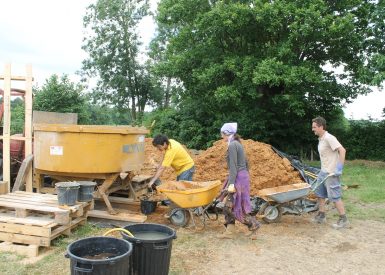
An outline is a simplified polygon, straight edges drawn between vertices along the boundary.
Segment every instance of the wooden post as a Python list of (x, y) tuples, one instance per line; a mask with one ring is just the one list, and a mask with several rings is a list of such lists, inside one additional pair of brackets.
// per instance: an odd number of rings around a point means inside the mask
[[(27, 63), (26, 70), (26, 86), (24, 99), (25, 101), (25, 125), (24, 130), (25, 134), (25, 156), (28, 156), (32, 154), (32, 80), (33, 82), (32, 73), (32, 65)], [(26, 176), (26, 192), (33, 192), (32, 185), (32, 169), (28, 169)]]
[(10, 108), (11, 81), (11, 65), (6, 63), (4, 74), (4, 87), (3, 104), (4, 108), (3, 119), (3, 181), (8, 182), (8, 190), (11, 190), (10, 183), (11, 185), (10, 178), (10, 121), (11, 117)]
[[(4, 79), (4, 87), (3, 104), (4, 108), (3, 119), (3, 133), (0, 137), (3, 141), (3, 181), (7, 182), (8, 190), (11, 190), (10, 159), (10, 147), (11, 139), (24, 141), (24, 145), (25, 155), (27, 156), (32, 154), (32, 83), (33, 79), (32, 74), (32, 65), (28, 64), (26, 67), (26, 76), (11, 76), (11, 64), (5, 64), (4, 76), (0, 76), (0, 79)], [(11, 137), (11, 80), (22, 81), (26, 81), (26, 89), (24, 93), (25, 109), (25, 116), (24, 129), (25, 133), (23, 137)], [(26, 190), (32, 192), (32, 170), (26, 174)]]

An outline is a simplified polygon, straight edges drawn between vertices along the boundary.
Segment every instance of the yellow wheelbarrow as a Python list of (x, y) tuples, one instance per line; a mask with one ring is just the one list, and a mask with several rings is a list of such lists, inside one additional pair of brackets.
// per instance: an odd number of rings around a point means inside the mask
[(215, 199), (221, 191), (222, 183), (218, 180), (216, 181), (199, 182), (189, 181), (171, 181), (163, 182), (159, 187), (158, 185), (157, 190), (165, 195), (171, 201), (170, 210), (166, 216), (173, 225), (184, 227), (189, 223), (190, 218), (194, 228), (198, 228), (194, 220), (194, 216), (200, 217), (202, 226), (200, 229), (204, 228), (207, 219), (212, 220), (218, 220), (218, 214), (215, 209)]

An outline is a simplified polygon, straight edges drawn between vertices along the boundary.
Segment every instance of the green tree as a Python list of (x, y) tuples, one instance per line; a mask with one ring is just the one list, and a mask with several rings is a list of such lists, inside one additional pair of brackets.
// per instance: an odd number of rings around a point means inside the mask
[[(378, 1), (347, 0), (335, 1), (312, 0), (306, 1), (295, 1), (281, 0), (275, 1), (259, 0), (247, 1), (163, 0), (158, 4), (157, 25), (166, 29), (161, 35), (167, 35), (165, 45), (165, 54), (167, 58), (158, 64), (159, 68), (168, 68), (169, 76), (180, 80), (183, 85), (183, 90), (179, 95), (181, 99), (181, 106), (191, 105), (184, 119), (191, 119), (204, 128), (215, 130), (211, 127), (227, 121), (239, 121), (241, 134), (246, 137), (264, 141), (284, 149), (299, 148), (305, 145), (311, 146), (314, 139), (310, 130), (310, 119), (317, 115), (323, 115), (329, 122), (340, 118), (341, 108), (344, 103), (350, 102), (359, 95), (370, 92), (367, 85), (377, 83), (381, 73), (374, 61), (383, 51), (382, 35), (377, 31), (384, 22), (385, 13), (378, 12), (379, 6)], [(214, 132), (207, 137), (216, 136)]]
[(137, 29), (138, 24), (142, 18), (148, 14), (148, 5), (147, 1), (134, 0), (99, 0), (94, 4), (90, 5), (84, 18), (84, 25), (90, 33), (84, 39), (83, 49), (89, 54), (89, 58), (83, 61), (83, 73), (85, 77), (98, 77), (97, 87), (93, 93), (94, 98), (99, 102), (116, 106), (119, 112), (123, 113), (129, 110), (134, 121), (141, 116), (147, 103), (151, 100), (152, 88), (150, 84), (149, 75), (144, 66), (139, 63), (140, 55), (139, 48), (140, 44)]
[(33, 109), (39, 111), (70, 113), (78, 113), (78, 120), (79, 124), (87, 124), (90, 122), (88, 114), (85, 107), (88, 104), (86, 96), (82, 93), (83, 87), (79, 84), (70, 81), (67, 75), (63, 75), (60, 79), (57, 75), (52, 75), (41, 88), (38, 87), (34, 88), (34, 96)]
[(25, 109), (24, 100), (18, 97), (11, 101), (11, 134), (23, 134), (24, 132)]

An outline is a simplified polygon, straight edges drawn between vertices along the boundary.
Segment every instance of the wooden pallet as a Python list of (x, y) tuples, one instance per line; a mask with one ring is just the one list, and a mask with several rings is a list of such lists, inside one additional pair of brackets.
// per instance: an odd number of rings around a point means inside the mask
[(20, 255), (24, 255), (28, 257), (35, 257), (39, 256), (39, 252), (41, 252), (41, 248), (37, 245), (31, 245), (17, 244), (10, 242), (0, 242), (0, 250), (1, 252), (5, 252), (16, 253)]
[(62, 207), (58, 205), (56, 196), (52, 195), (32, 193), (18, 191), (18, 192), (0, 195), (0, 241), (7, 242), (14, 244), (19, 244), (28, 245), (28, 250), (36, 251), (35, 246), (49, 247), (52, 240), (62, 235), (69, 235), (72, 229), (86, 222), (88, 211), (92, 208), (93, 204), (89, 202), (82, 202), (72, 206)]
[(11, 193), (0, 195), (0, 212), (15, 210), (15, 217), (21, 218), (25, 218), (32, 215), (36, 213), (41, 213), (46, 214), (53, 215), (56, 223), (63, 225), (70, 223), (72, 217), (82, 217), (86, 208), (90, 206), (90, 203), (84, 202), (80, 202), (73, 206), (58, 206), (57, 196), (49, 194), (42, 194), (19, 191), (14, 192), (16, 193)]

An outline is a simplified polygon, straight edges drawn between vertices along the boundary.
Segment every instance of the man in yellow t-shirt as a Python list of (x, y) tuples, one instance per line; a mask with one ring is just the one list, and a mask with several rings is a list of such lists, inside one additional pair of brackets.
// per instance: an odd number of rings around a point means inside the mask
[(171, 166), (175, 171), (177, 175), (177, 181), (183, 180), (192, 181), (193, 175), (195, 171), (194, 161), (193, 160), (188, 153), (180, 143), (172, 139), (168, 139), (168, 137), (164, 135), (158, 135), (154, 137), (152, 144), (156, 147), (156, 148), (164, 153), (162, 161), (158, 168), (156, 173), (149, 183), (148, 186), (152, 188), (162, 174), (165, 168)]

